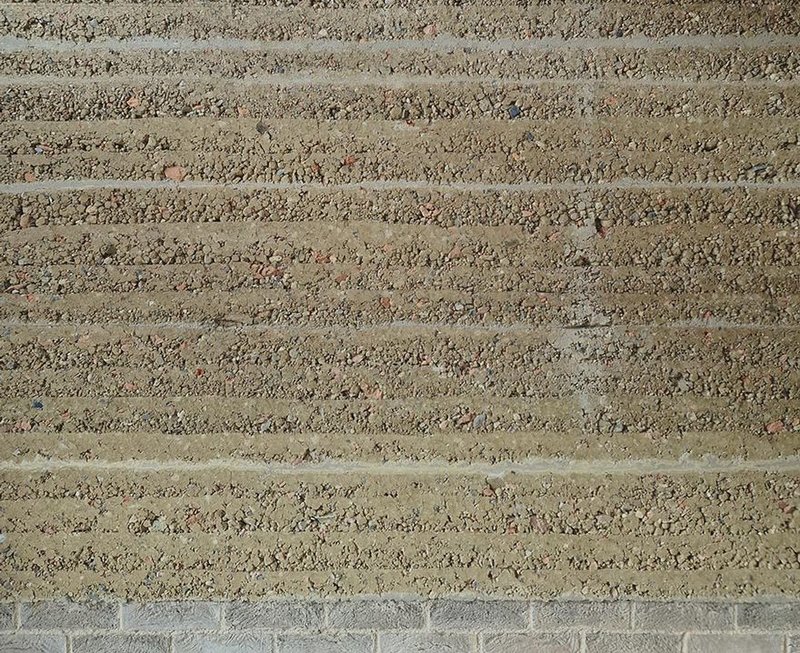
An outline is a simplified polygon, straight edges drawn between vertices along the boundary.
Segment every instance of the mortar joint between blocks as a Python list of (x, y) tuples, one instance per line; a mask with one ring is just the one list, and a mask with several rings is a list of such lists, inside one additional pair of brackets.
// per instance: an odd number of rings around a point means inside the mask
[(227, 609), (225, 604), (219, 602), (220, 610), (220, 629), (223, 633), (228, 631), (227, 616)]
[(330, 627), (330, 615), (329, 602), (325, 601), (322, 606), (323, 608), (323, 624), (326, 629)]

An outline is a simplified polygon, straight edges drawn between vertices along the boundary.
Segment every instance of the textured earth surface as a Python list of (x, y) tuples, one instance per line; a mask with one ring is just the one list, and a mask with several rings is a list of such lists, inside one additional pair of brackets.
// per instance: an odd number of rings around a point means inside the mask
[(660, 1), (269, 2), (10, 3), (0, 6), (0, 594), (15, 599), (108, 597), (138, 599), (374, 594), (708, 598), (800, 595), (800, 181), (800, 4), (789, 1)]

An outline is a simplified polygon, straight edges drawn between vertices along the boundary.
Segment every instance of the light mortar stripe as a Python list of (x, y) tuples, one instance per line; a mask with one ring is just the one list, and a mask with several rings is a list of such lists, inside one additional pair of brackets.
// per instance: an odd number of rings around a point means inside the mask
[(800, 36), (765, 33), (756, 36), (720, 35), (677, 35), (659, 38), (652, 38), (641, 36), (613, 38), (574, 38), (546, 37), (530, 39), (499, 39), (491, 40), (445, 36), (428, 39), (405, 39), (358, 42), (326, 39), (296, 39), (285, 41), (263, 41), (235, 38), (192, 39), (187, 38), (138, 37), (128, 39), (112, 38), (100, 38), (84, 43), (52, 39), (0, 36), (0, 53), (34, 51), (79, 52), (109, 50), (119, 52), (155, 50), (172, 51), (196, 51), (205, 50), (328, 53), (344, 51), (447, 51), (462, 49), (486, 51), (509, 50), (539, 50), (568, 49), (581, 50), (614, 49), (663, 50), (679, 48), (694, 48), (708, 50), (724, 48), (755, 49), (774, 47), (800, 47)]
[(800, 181), (752, 182), (743, 181), (683, 182), (679, 183), (622, 179), (616, 181), (584, 183), (574, 182), (540, 183), (535, 182), (507, 183), (456, 182), (440, 183), (412, 180), (368, 181), (333, 184), (314, 182), (224, 182), (192, 181), (176, 182), (165, 180), (80, 179), (76, 180), (59, 180), (23, 183), (0, 184), (0, 194), (20, 194), (34, 192), (51, 192), (107, 189), (116, 190), (156, 190), (160, 189), (213, 190), (326, 190), (335, 191), (364, 190), (379, 191), (414, 190), (480, 192), (495, 191), (526, 192), (606, 190), (731, 190), (735, 189), (800, 191)]
[(621, 475), (742, 473), (749, 472), (780, 473), (797, 473), (800, 469), (800, 456), (789, 456), (772, 460), (713, 459), (702, 460), (686, 458), (677, 460), (643, 459), (619, 461), (597, 459), (589, 461), (554, 459), (532, 459), (522, 462), (480, 463), (428, 463), (412, 461), (405, 463), (340, 462), (334, 461), (295, 464), (260, 462), (231, 459), (218, 459), (200, 462), (174, 460), (164, 461), (151, 460), (107, 461), (98, 460), (84, 461), (38, 460), (17, 462), (0, 461), (0, 471), (44, 472), (65, 470), (150, 472), (187, 471), (223, 471), (272, 475), (333, 474), (357, 474), (373, 476), (431, 475), (498, 476), (512, 473), (522, 475)]

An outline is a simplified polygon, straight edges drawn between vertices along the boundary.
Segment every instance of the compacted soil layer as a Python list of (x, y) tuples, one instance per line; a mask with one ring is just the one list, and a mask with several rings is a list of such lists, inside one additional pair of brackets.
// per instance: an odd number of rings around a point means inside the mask
[(738, 597), (800, 595), (800, 394), (799, 6), (790, 1), (472, 2), (208, 2), (14, 3), (0, 6), (0, 596), (11, 599), (106, 596), (138, 600), (395, 593), (536, 596)]

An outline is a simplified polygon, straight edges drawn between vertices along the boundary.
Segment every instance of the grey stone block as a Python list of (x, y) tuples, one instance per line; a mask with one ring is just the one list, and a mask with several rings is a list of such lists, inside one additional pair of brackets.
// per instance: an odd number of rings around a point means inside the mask
[(738, 605), (738, 627), (743, 630), (761, 630), (765, 631), (788, 630), (800, 630), (800, 602), (785, 603), (751, 603)]
[[(682, 641), (682, 636), (669, 634), (615, 633), (592, 633), (586, 635), (586, 653), (681, 653)], [(718, 653), (723, 653), (724, 649), (719, 649)]]
[(646, 631), (677, 632), (684, 632), (688, 630), (733, 630), (735, 607), (731, 604), (708, 602), (644, 602), (635, 604), (634, 617), (634, 629)]
[(578, 635), (565, 633), (554, 634), (515, 633), (509, 634), (488, 635), (484, 639), (483, 653), (577, 653), (580, 649), (580, 640)]
[(12, 630), (15, 628), (14, 617), (15, 605), (10, 603), (0, 604), (0, 630)]
[(66, 637), (62, 635), (13, 634), (4, 634), (0, 636), (0, 650), (3, 653), (66, 653)]
[(779, 635), (733, 634), (689, 634), (686, 652), (688, 653), (784, 653), (784, 637)]
[(431, 608), (431, 625), (433, 629), (450, 630), (465, 630), (470, 632), (522, 630), (528, 627), (528, 614), (529, 604), (523, 601), (503, 600), (454, 600), (443, 599), (434, 602)]
[(20, 609), (21, 629), (119, 629), (119, 604), (110, 602), (41, 601), (21, 604)]
[(170, 637), (166, 635), (144, 634), (104, 634), (100, 635), (77, 635), (72, 637), (72, 653), (170, 653)]
[(322, 628), (324, 624), (324, 612), (322, 603), (311, 601), (275, 600), (262, 602), (246, 603), (234, 603), (226, 606), (226, 625), (232, 629), (308, 630), (317, 630)]
[(476, 636), (456, 633), (383, 633), (379, 635), (380, 649), (381, 653), (474, 653), (477, 649), (477, 641)]
[(549, 630), (580, 628), (595, 628), (603, 630), (627, 630), (630, 626), (631, 603), (623, 601), (606, 602), (602, 601), (552, 601), (550, 602), (533, 602), (532, 607), (532, 621), (534, 629)]
[(124, 630), (143, 631), (166, 631), (196, 629), (219, 629), (221, 622), (221, 608), (218, 604), (196, 601), (181, 601), (177, 602), (159, 602), (143, 604), (132, 604), (124, 605), (122, 609), (122, 626)]
[(180, 633), (175, 635), (174, 644), (174, 653), (273, 653), (273, 636), (269, 634), (252, 632), (246, 633), (229, 633)]
[(372, 635), (364, 634), (318, 635), (282, 634), (277, 637), (277, 653), (373, 653), (374, 643)]
[(416, 601), (377, 600), (362, 600), (357, 599), (340, 601), (329, 605), (328, 622), (329, 626), (335, 629), (351, 630), (356, 629), (391, 630), (410, 629), (419, 629), (423, 627), (425, 619), (423, 603)]

